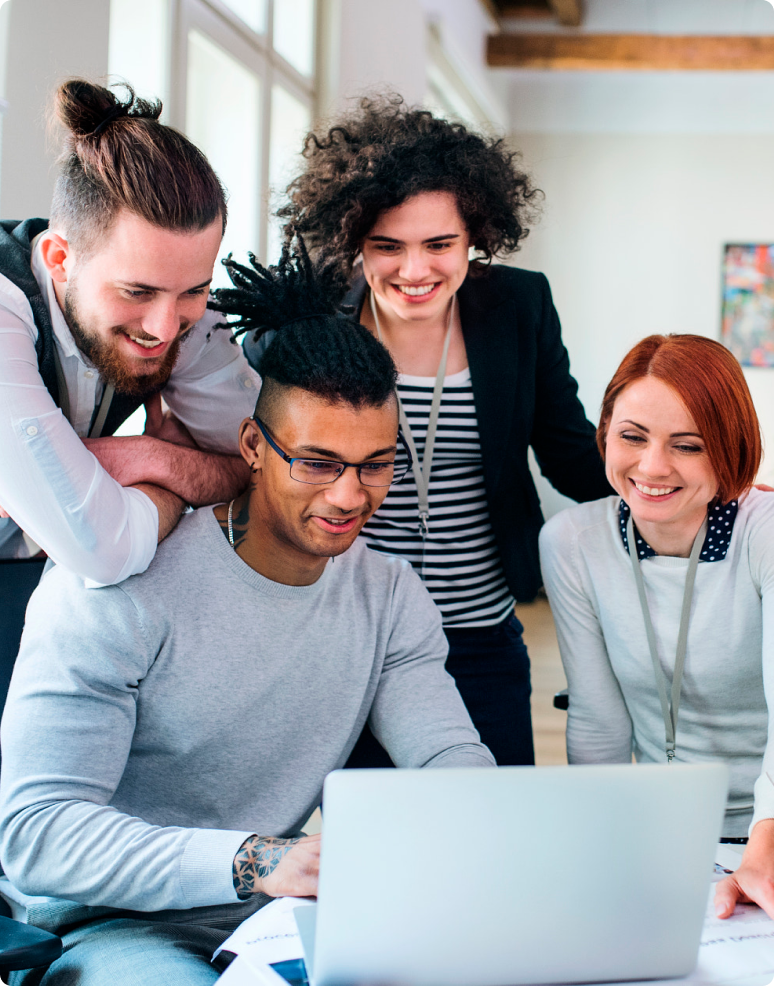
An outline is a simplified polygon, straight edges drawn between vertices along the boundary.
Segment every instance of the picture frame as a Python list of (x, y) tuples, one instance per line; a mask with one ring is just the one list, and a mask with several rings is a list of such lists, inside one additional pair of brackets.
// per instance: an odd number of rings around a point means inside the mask
[(743, 366), (774, 367), (774, 244), (725, 244), (723, 260), (722, 315), (721, 339)]

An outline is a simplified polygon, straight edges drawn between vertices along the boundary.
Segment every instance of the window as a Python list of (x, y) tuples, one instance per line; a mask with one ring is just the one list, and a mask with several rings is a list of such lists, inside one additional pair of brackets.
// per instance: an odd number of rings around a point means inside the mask
[[(241, 263), (252, 250), (264, 264), (278, 260), (282, 240), (278, 223), (271, 219), (286, 186), (300, 166), (302, 141), (311, 124), (315, 90), (316, 0), (110, 0), (109, 70), (111, 81), (128, 80), (142, 97), (161, 98), (164, 103), (163, 121), (184, 131), (208, 157), (229, 195), (229, 222), (220, 257), (232, 252)], [(117, 433), (134, 435), (142, 430), (145, 411), (141, 408)], [(225, 270), (216, 264), (214, 286), (230, 284)]]
[[(229, 193), (229, 222), (222, 255), (232, 252), (241, 263), (252, 250), (264, 263), (278, 260), (281, 243), (279, 225), (271, 219), (284, 189), (301, 163), (300, 152), (304, 135), (311, 125), (314, 89), (315, 0), (182, 0), (182, 31), (186, 42), (178, 60), (178, 79), (185, 79), (185, 107), (176, 106), (176, 117), (192, 140), (206, 153)], [(215, 285), (229, 283), (225, 271), (216, 271)]]
[(165, 112), (163, 118), (168, 123), (168, 96), (169, 74), (168, 70), (169, 28), (169, 10), (166, 0), (111, 0), (110, 9), (108, 69), (112, 82), (128, 80), (141, 97), (163, 100)]
[[(182, 129), (208, 157), (229, 194), (229, 222), (221, 256), (231, 252), (242, 262), (250, 249), (265, 263), (278, 259), (281, 242), (279, 226), (272, 218), (286, 186), (301, 165), (300, 152), (304, 135), (311, 126), (314, 94), (317, 0), (111, 0), (109, 71), (113, 80), (127, 79), (142, 96), (161, 97), (165, 105), (163, 121)], [(218, 265), (214, 284), (229, 283), (226, 273)]]
[[(257, 250), (259, 240), (259, 200), (261, 92), (261, 80), (257, 75), (198, 30), (190, 30), (188, 37), (188, 62), (185, 130), (190, 139), (205, 152), (229, 194), (229, 219), (223, 242), (222, 256), (232, 252), (243, 256), (247, 249)], [(220, 266), (215, 272), (216, 283), (229, 283), (226, 273)]]

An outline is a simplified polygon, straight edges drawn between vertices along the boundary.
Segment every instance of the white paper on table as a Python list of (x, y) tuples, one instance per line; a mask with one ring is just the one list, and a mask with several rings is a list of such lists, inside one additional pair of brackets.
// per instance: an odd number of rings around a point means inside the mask
[(223, 950), (246, 956), (253, 965), (261, 966), (302, 957), (303, 951), (294, 915), (294, 908), (316, 903), (315, 898), (281, 897), (266, 905), (244, 921), (239, 926), (214, 954), (213, 959)]
[[(756, 905), (738, 905), (730, 918), (722, 921), (715, 916), (714, 902), (715, 884), (710, 890), (696, 969), (686, 978), (658, 981), (659, 986), (774, 986), (774, 922)], [(241, 956), (231, 964), (233, 981), (221, 977), (224, 986), (270, 986), (276, 982), (274, 970), (265, 968), (273, 963), (302, 957), (303, 952), (293, 912), (296, 907), (315, 903), (314, 899), (286, 897), (277, 899), (244, 921), (220, 947)], [(630, 983), (629, 986), (655, 986), (652, 980), (647, 983)]]
[(731, 982), (735, 979), (766, 974), (774, 977), (774, 922), (756, 905), (738, 904), (730, 919), (722, 920), (715, 916), (713, 887), (709, 897), (699, 953), (699, 959), (695, 975), (707, 977), (711, 976), (713, 982)]

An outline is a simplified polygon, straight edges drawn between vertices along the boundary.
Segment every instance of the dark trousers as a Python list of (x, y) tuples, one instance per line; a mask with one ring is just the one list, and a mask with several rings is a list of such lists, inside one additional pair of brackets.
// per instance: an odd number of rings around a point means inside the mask
[(34, 558), (22, 560), (0, 560), (0, 687), (4, 698), (12, 670), (18, 651), (23, 628), (26, 608), (30, 597), (40, 579), (46, 560)]
[[(522, 637), (523, 627), (515, 616), (494, 627), (445, 629), (450, 650), (445, 667), (455, 680), (459, 691), (484, 744), (488, 746), (499, 765), (533, 765), (534, 757), (530, 703), (531, 690), (529, 657)], [(388, 755), (366, 726), (354, 748), (345, 767), (393, 767)]]

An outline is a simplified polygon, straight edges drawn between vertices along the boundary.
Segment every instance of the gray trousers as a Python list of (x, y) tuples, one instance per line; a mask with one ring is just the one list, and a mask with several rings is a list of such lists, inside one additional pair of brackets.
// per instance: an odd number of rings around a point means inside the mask
[(33, 970), (10, 973), (9, 986), (211, 986), (220, 975), (210, 963), (212, 954), (228, 936), (230, 931), (224, 929), (122, 917), (104, 917), (80, 925), (62, 935), (64, 954), (47, 970)]

